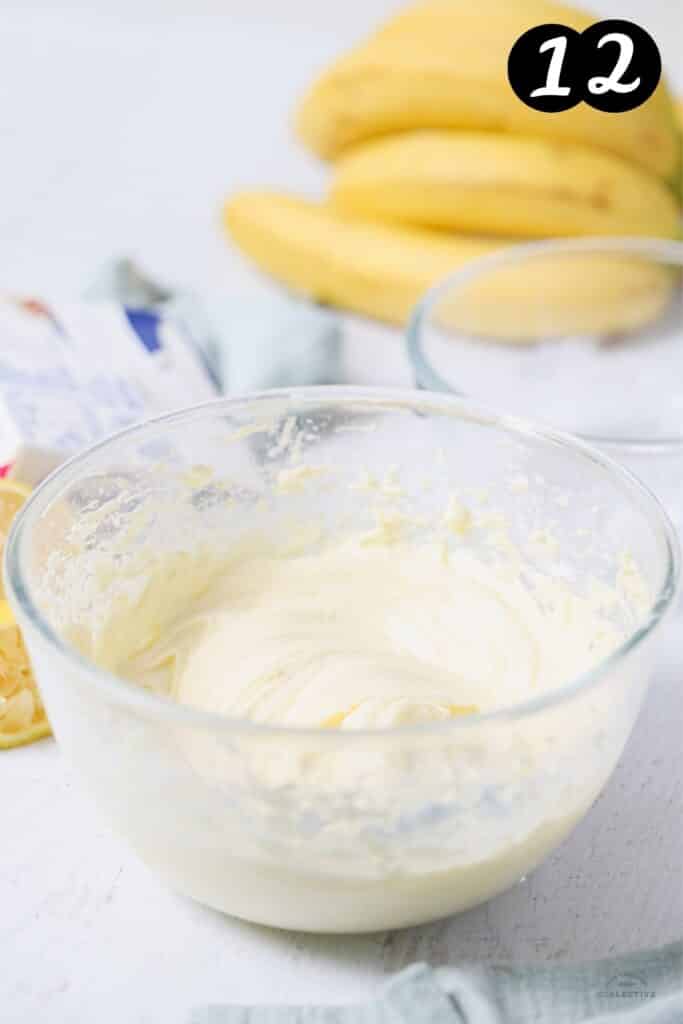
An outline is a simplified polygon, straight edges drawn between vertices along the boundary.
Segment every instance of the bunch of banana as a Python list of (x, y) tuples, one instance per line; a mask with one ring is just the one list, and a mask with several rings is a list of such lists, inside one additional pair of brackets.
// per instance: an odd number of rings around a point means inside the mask
[[(353, 52), (342, 57), (313, 84), (295, 117), (299, 136), (314, 153), (334, 162), (329, 197), (322, 204), (265, 192), (240, 193), (226, 204), (225, 223), (236, 242), (258, 265), (289, 286), (319, 300), (400, 324), (428, 285), (473, 258), (515, 239), (591, 235), (641, 235), (673, 237), (680, 235), (681, 134), (675, 107), (663, 81), (645, 104), (625, 114), (611, 115), (581, 104), (561, 114), (544, 114), (530, 109), (517, 98), (507, 81), (507, 57), (515, 40), (529, 27), (553, 21), (581, 30), (595, 21), (588, 15), (550, 0), (425, 0), (400, 12)], [(651, 318), (665, 304), (673, 286), (671, 274), (657, 273), (637, 260), (577, 259), (571, 265), (573, 325), (622, 330)], [(529, 290), (520, 273), (506, 281), (507, 300), (515, 293), (517, 324), (503, 332), (511, 340), (521, 340), (529, 325)], [(600, 270), (610, 310), (596, 296), (595, 273)], [(536, 280), (536, 287), (554, 287), (548, 281)]]
[(681, 163), (681, 146), (671, 99), (663, 81), (647, 103), (619, 116), (599, 111), (582, 103), (559, 115), (548, 115), (529, 108), (516, 97), (507, 80), (507, 57), (518, 36), (537, 24), (556, 22), (581, 31), (597, 20), (584, 12), (549, 0), (425, 0), (396, 15), (366, 43), (334, 64), (319, 79), (304, 98), (297, 115), (298, 134), (313, 151), (326, 158), (334, 158), (349, 147), (380, 135), (416, 129), (472, 129), (537, 136), (554, 141), (570, 141), (606, 150), (650, 171), (656, 177), (676, 183)]

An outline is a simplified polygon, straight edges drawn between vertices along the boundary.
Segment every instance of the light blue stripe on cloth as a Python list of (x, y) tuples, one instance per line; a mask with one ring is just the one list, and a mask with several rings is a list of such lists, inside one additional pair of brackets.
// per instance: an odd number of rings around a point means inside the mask
[(187, 1024), (599, 1024), (683, 1024), (683, 942), (657, 949), (625, 957), (567, 966), (536, 966), (496, 965), (433, 969), (425, 964), (413, 964), (386, 983), (375, 1001), (349, 1006), (228, 1006), (210, 1005), (193, 1011)]
[[(424, 964), (416, 964), (401, 972), (385, 985), (379, 998), (373, 1002), (347, 1006), (260, 1006), (250, 1007), (228, 1006), (208, 1006), (194, 1012), (190, 1018), (190, 1024), (400, 1024), (415, 1021), (426, 1024), (463, 1024), (468, 1019), (462, 1017), (451, 998), (441, 989), (434, 972)], [(491, 1024), (499, 1024), (498, 1017), (490, 1017)], [(484, 1017), (481, 1024), (489, 1024)]]

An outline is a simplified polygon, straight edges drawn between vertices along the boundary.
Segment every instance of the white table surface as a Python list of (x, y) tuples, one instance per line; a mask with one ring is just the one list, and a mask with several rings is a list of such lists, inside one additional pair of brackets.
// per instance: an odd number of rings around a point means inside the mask
[[(562, 961), (604, 955), (679, 938), (683, 932), (683, 802), (681, 662), (679, 621), (631, 742), (607, 791), (565, 845), (525, 883), (478, 909), (442, 923), (392, 934), (340, 939), (270, 931), (224, 918), (172, 894), (114, 837), (84, 796), (52, 740), (0, 756), (0, 781), (4, 807), (0, 832), (0, 1021), (104, 1023), (183, 1022), (190, 1007), (209, 1001), (347, 1001), (367, 995), (384, 975), (416, 959), (449, 964), (465, 958)], [(323, 171), (291, 142), (287, 121), (293, 100), (314, 71), (383, 12), (399, 5), (393, 0), (346, 0), (338, 12), (312, 0), (227, 0), (48, 3), (3, 3), (0, 13), (0, 102), (3, 146), (0, 161), (0, 288), (75, 295), (103, 260), (126, 252), (169, 280), (257, 293), (267, 285), (246, 268), (220, 235), (217, 213), (221, 197), (234, 187), (259, 183), (315, 192), (324, 182)], [(346, 347), (346, 377), (359, 383), (411, 383), (397, 334), (350, 325)], [(604, 0), (597, 8), (637, 19), (654, 29), (681, 90), (677, 45), (683, 43), (681, 7), (668, 1)]]

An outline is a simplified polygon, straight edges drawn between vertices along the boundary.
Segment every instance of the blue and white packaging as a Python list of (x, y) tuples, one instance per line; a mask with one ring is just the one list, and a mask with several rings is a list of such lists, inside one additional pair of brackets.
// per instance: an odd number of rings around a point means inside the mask
[(218, 390), (198, 348), (177, 323), (155, 311), (130, 309), (113, 302), (45, 303), (34, 300), (0, 300), (0, 466), (11, 466), (11, 474), (33, 485), (62, 460), (114, 432), (152, 416), (216, 397)]

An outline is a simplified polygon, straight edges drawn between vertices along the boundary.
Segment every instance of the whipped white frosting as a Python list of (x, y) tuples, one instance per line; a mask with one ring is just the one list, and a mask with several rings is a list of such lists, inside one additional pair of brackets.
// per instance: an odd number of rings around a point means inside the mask
[[(180, 702), (236, 718), (263, 723), (333, 729), (392, 727), (442, 720), (516, 704), (565, 683), (587, 669), (617, 645), (621, 634), (604, 613), (605, 593), (578, 597), (563, 580), (540, 576), (530, 584), (501, 561), (487, 563), (463, 548), (447, 555), (440, 545), (402, 541), (387, 527), (304, 555), (283, 555), (247, 547), (216, 573), (200, 559), (183, 567), (186, 580), (194, 573), (211, 580), (197, 599), (164, 610), (166, 623), (155, 627), (144, 649), (115, 667), (144, 686), (162, 688)], [(135, 614), (151, 622), (151, 609), (142, 607)], [(155, 602), (155, 588), (148, 588), (142, 602)]]

